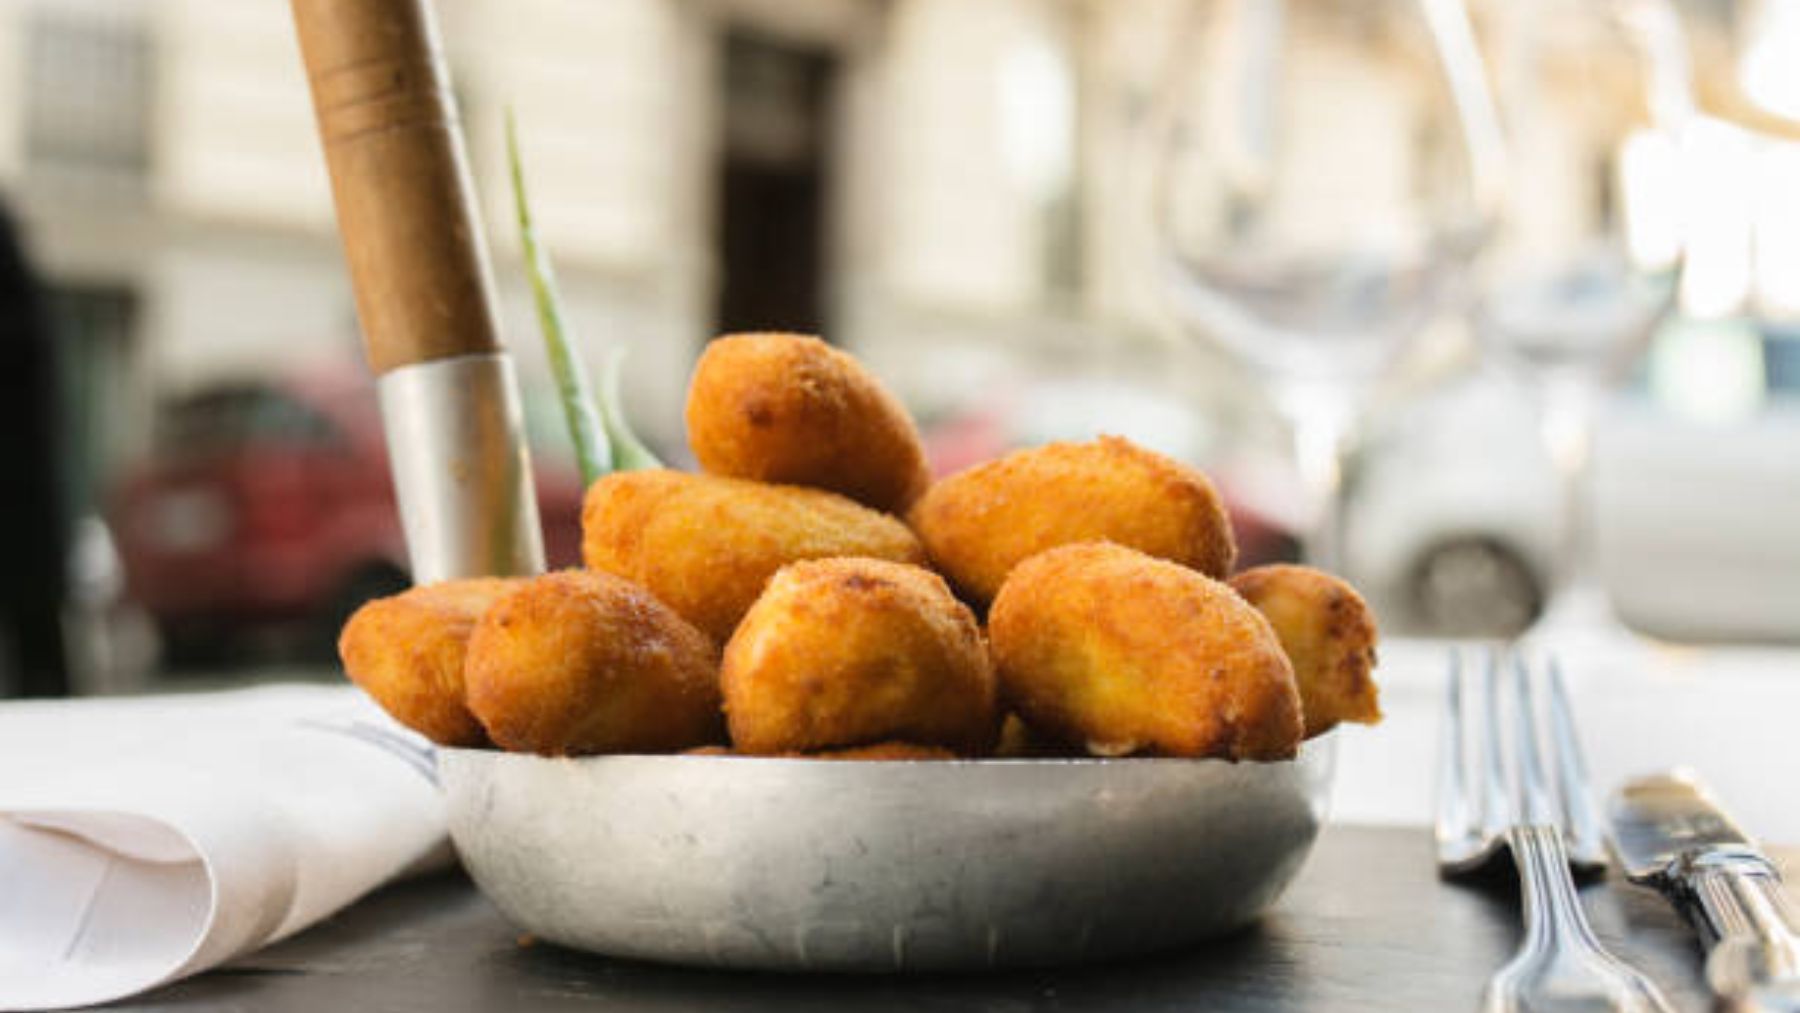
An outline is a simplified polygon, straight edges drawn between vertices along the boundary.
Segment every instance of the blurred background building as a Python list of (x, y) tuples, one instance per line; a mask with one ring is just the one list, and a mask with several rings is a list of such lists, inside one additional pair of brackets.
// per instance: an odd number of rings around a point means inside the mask
[[(681, 404), (688, 367), (709, 336), (735, 329), (813, 329), (863, 355), (921, 416), (943, 468), (1013, 445), (1107, 428), (1220, 470), (1235, 498), (1275, 529), (1293, 525), (1275, 428), (1228, 360), (1173, 322), (1146, 261), (1144, 121), (1168, 51), (1170, 0), (436, 0), (498, 273), (506, 329), (532, 383), (543, 382), (542, 354), (519, 264), (501, 140), (505, 108), (516, 111), (541, 229), (556, 259), (573, 327), (596, 363), (611, 345), (629, 347), (627, 408), (660, 451), (682, 458)], [(116, 594), (104, 560), (150, 523), (164, 540), (207, 539), (208, 507), (178, 497), (120, 514), (121, 488), (168, 444), (190, 445), (221, 425), (278, 434), (366, 426), (332, 409), (334, 385), (360, 370), (355, 318), (288, 12), (277, 0), (0, 0), (0, 184), (48, 286), (60, 352), (70, 508), (92, 597)], [(1800, 380), (1782, 321), (1800, 305), (1800, 5), (1779, 0), (1691, 0), (1684, 7), (1707, 111), (1693, 154), (1653, 165), (1644, 184), (1668, 189), (1667, 218), (1645, 225), (1688, 243), (1682, 314), (1659, 339), (1637, 384), (1645, 404), (1706, 426), (1750, 426)], [(1416, 516), (1394, 507), (1375, 510), (1362, 561), (1407, 613), (1429, 540), (1501, 546), (1476, 564), (1502, 574), (1481, 590), (1529, 611), (1543, 548), (1528, 532), (1532, 505), (1500, 508), (1481, 482), (1526, 488), (1498, 463)], [(1409, 434), (1450, 431), (1417, 413), (1468, 410), (1460, 394), (1436, 408), (1411, 396), (1473, 367), (1472, 345), (1455, 320), (1396, 382), (1367, 444), (1387, 455), (1359, 472), (1364, 499), (1383, 503), (1383, 481), (1409, 489), (1513, 427), (1505, 417), (1452, 446), (1419, 450)], [(372, 556), (311, 580), (320, 603), (384, 586)], [(1755, 471), (1799, 447), (1780, 435), (1750, 458)], [(1606, 184), (1580, 178), (1555, 181), (1579, 205)], [(1800, 557), (1800, 525), (1791, 525), (1776, 550)], [(1504, 517), (1459, 517), (1466, 499)], [(539, 456), (562, 453), (550, 434)]]
[[(504, 107), (516, 109), (545, 236), (555, 254), (576, 325), (591, 345), (631, 345), (634, 411), (660, 443), (679, 444), (679, 396), (689, 361), (704, 338), (731, 327), (820, 328), (851, 347), (1030, 328), (1034, 316), (1064, 324), (1083, 307), (1083, 215), (1077, 193), (1078, 69), (1069, 44), (1089, 15), (1080, 5), (1031, 1), (759, 3), (446, 0), (438, 5), (516, 348), (530, 358), (538, 346), (521, 285), (500, 140)], [(96, 477), (142, 448), (154, 394), (246, 374), (266, 374), (354, 355), (356, 330), (308, 100), (285, 5), (211, 0), (13, 2), (0, 6), (0, 179), (25, 222), (76, 346), (70, 362), (91, 418), (80, 425)]]

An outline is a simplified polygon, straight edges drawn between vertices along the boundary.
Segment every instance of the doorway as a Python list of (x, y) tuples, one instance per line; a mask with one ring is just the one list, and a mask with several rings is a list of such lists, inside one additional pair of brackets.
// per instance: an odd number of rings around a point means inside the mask
[(724, 39), (720, 87), (721, 131), (717, 255), (722, 275), (715, 312), (716, 332), (778, 330), (825, 334), (829, 285), (830, 113), (839, 57), (828, 49), (807, 47), (744, 30), (731, 30)]

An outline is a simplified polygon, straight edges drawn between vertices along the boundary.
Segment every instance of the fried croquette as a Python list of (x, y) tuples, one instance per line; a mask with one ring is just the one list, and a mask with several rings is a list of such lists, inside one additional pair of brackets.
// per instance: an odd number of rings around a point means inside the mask
[(466, 672), (468, 706), (495, 743), (507, 749), (549, 755), (676, 751), (723, 740), (715, 644), (645, 590), (610, 574), (565, 570), (531, 579), (497, 600), (478, 623), (469, 643)]
[(1003, 719), (994, 755), (1001, 758), (1026, 758), (1036, 754), (1036, 737), (1027, 724), (1015, 713), (1007, 713)]
[(637, 582), (720, 643), (726, 640), (774, 572), (789, 562), (836, 556), (866, 556), (911, 563), (923, 561), (923, 551), (916, 537), (899, 520), (822, 490), (663, 470), (618, 472), (598, 480), (588, 491), (583, 509), (583, 554), (587, 567)]
[(1014, 569), (993, 603), (988, 629), (1004, 700), (1035, 730), (1103, 756), (1138, 754), (1266, 760), (1294, 757), (1303, 733), (1300, 703), (1292, 669), (1269, 622), (1224, 584), (1195, 571), (1122, 546), (1092, 543), (1060, 547), (1029, 558)]
[(966, 597), (980, 605), (990, 602), (1011, 569), (1024, 559), (1063, 544), (1108, 540), (1222, 579), (1233, 565), (1237, 549), (1223, 502), (1208, 478), (1197, 470), (1113, 436), (1083, 443), (1055, 443), (1018, 452), (949, 477), (932, 486), (910, 511), (907, 519), (924, 543), (931, 560)]
[[(912, 743), (890, 741), (872, 745), (807, 753), (793, 752), (778, 754), (773, 758), (876, 761), (903, 760), (946, 760), (959, 758), (957, 753), (944, 747), (919, 745)], [(697, 756), (738, 756), (752, 758), (772, 758), (756, 754), (739, 753), (728, 747), (714, 745), (687, 750), (682, 755)]]
[(958, 754), (953, 750), (939, 746), (926, 746), (908, 742), (890, 741), (866, 746), (820, 751), (804, 755), (810, 758), (847, 761), (929, 761), (958, 759)]
[(686, 417), (690, 445), (702, 469), (716, 475), (827, 489), (884, 512), (902, 513), (931, 482), (917, 428), (899, 401), (855, 358), (812, 336), (780, 333), (726, 335), (708, 344), (697, 365), (687, 394)]
[(1008, 713), (1003, 720), (997, 746), (993, 753), (994, 757), (1004, 759), (1058, 758), (1080, 757), (1087, 755), (1085, 750), (1056, 740), (1035, 731), (1017, 713)]
[(867, 558), (839, 558), (796, 563), (783, 568), (772, 578), (725, 648), (721, 679), (731, 740), (740, 752), (770, 754), (856, 747), (894, 740), (976, 754), (992, 749), (998, 728), (995, 683), (987, 651), (974, 616), (937, 575), (918, 567)]
[(519, 581), (499, 578), (456, 579), (415, 587), (395, 596), (369, 601), (355, 612), (340, 633), (338, 648), (347, 676), (399, 722), (441, 745), (460, 747), (485, 746), (488, 736), (465, 704), (464, 663), (469, 638), (484, 610)]
[(1301, 565), (1269, 565), (1240, 572), (1230, 580), (1231, 587), (1269, 619), (1293, 667), (1302, 703), (1306, 737), (1314, 737), (1345, 721), (1372, 725), (1381, 719), (1377, 689), (1371, 674), (1376, 662), (1377, 628), (1372, 610), (1349, 584), (1330, 574)]

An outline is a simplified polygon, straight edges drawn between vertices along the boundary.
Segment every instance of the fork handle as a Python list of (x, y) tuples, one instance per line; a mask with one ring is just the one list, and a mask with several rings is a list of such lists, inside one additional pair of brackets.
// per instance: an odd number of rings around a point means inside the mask
[[(1683, 895), (1678, 898), (1709, 943), (1706, 973), (1709, 985), (1721, 996), (1746, 997), (1772, 986), (1783, 986), (1793, 995), (1800, 987), (1800, 923), (1784, 895), (1778, 871), (1761, 855), (1746, 851), (1722, 850), (1684, 859), (1670, 877), (1673, 888)], [(1774, 1007), (1800, 1010), (1800, 1002)]]
[(1557, 941), (1583, 943), (1599, 949), (1579, 900), (1569, 868), (1569, 861), (1560, 829), (1547, 825), (1516, 825), (1508, 830), (1507, 838), (1521, 877), (1523, 918), (1527, 937), (1526, 945), (1552, 945)]
[[(1506, 836), (1521, 878), (1525, 939), (1519, 955), (1490, 983), (1483, 1009), (1497, 1013), (1520, 1013), (1528, 1010), (1605, 1008), (1623, 1013), (1673, 1013), (1672, 1007), (1652, 982), (1605, 951), (1593, 933), (1576, 892), (1561, 829), (1553, 825), (1520, 824), (1508, 829)], [(1526, 984), (1522, 991), (1495, 986), (1510, 976), (1513, 985)], [(1518, 973), (1535, 964), (1538, 973)]]

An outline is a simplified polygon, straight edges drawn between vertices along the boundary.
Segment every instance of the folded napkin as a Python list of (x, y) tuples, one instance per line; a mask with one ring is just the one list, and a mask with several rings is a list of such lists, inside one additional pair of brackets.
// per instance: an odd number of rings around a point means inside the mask
[(211, 967), (312, 925), (390, 879), (449, 859), (443, 809), (428, 743), (392, 722), (353, 688), (288, 685), (227, 692), (118, 699), (0, 704), (0, 1011), (53, 1009), (112, 1001)]

